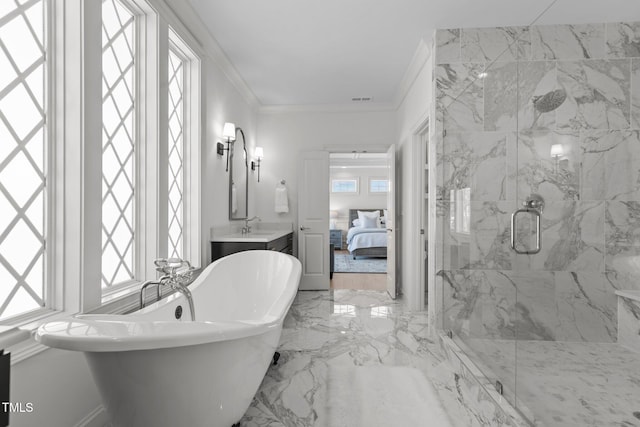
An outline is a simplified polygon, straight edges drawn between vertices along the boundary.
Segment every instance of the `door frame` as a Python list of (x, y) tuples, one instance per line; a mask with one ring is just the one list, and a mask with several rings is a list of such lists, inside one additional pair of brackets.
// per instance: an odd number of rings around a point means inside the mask
[[(396, 145), (396, 157), (398, 146), (394, 143), (386, 144), (348, 145), (342, 144), (336, 145), (332, 144), (324, 145), (320, 151), (325, 151), (329, 153), (350, 153), (355, 152), (382, 153), (386, 153), (392, 145)], [(401, 238), (399, 233), (397, 217), (398, 219), (397, 194), (398, 190), (396, 186), (396, 209), (394, 209), (394, 225), (396, 240), (396, 265), (392, 267), (395, 269), (396, 285), (397, 289), (397, 280), (403, 276), (399, 272), (397, 259), (399, 254), (397, 241)], [(397, 182), (398, 168), (396, 168), (394, 182)], [(330, 193), (330, 184), (328, 181), (326, 184)], [(329, 206), (326, 207), (327, 213), (329, 210)], [(390, 267), (388, 264), (387, 269)]]
[[(418, 184), (413, 187), (412, 198), (418, 203), (411, 203), (412, 219), (409, 225), (411, 238), (408, 243), (410, 248), (409, 254), (402, 254), (410, 257), (413, 268), (412, 275), (417, 280), (412, 280), (408, 285), (414, 288), (409, 292), (415, 297), (409, 302), (412, 309), (417, 310), (425, 310), (427, 306), (433, 303), (434, 297), (425, 302), (425, 292), (427, 287), (435, 282), (429, 267), (425, 268), (423, 261), (423, 253), (426, 240), (428, 244), (427, 253), (433, 255), (434, 243), (429, 237), (429, 232), (433, 231), (431, 217), (433, 196), (429, 199), (427, 211), (425, 213), (425, 163), (428, 153), (430, 161), (429, 144), (430, 121), (427, 115), (413, 130), (411, 137), (411, 151), (413, 162), (410, 166), (412, 170), (412, 182)], [(428, 259), (428, 267), (433, 266), (433, 256)], [(425, 235), (421, 234), (424, 220), (426, 226)], [(433, 187), (433, 180), (429, 175), (429, 186)], [(433, 167), (429, 167), (428, 175), (432, 174)], [(433, 190), (429, 187), (429, 193), (433, 195)], [(422, 143), (426, 137), (426, 144)], [(434, 295), (430, 291), (428, 295)]]

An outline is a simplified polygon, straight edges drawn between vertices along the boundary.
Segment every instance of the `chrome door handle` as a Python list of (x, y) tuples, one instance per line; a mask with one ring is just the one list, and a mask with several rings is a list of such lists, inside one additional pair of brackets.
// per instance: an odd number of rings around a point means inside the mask
[(309, 228), (311, 227), (300, 226), (300, 230), (303, 231), (311, 229)]
[[(518, 254), (538, 254), (541, 250), (541, 215), (539, 210), (534, 208), (525, 207), (525, 208), (516, 210), (511, 217), (511, 248)], [(522, 251), (516, 248), (516, 242), (517, 220), (518, 214), (525, 212), (533, 214), (536, 219), (536, 244), (535, 249), (531, 250), (526, 250)]]

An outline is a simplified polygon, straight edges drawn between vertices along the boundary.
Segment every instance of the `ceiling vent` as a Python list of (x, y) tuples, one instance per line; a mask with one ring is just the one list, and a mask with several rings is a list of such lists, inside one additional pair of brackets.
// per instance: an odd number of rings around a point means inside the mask
[(370, 102), (374, 99), (371, 97), (353, 97), (351, 100), (354, 102)]

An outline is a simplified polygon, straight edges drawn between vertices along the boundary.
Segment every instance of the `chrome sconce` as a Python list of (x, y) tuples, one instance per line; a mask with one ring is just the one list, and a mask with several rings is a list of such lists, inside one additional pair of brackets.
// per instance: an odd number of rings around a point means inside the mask
[(261, 161), (264, 156), (263, 149), (262, 147), (255, 147), (254, 156), (255, 156), (257, 160), (251, 162), (251, 170), (253, 171), (258, 170), (258, 177), (257, 181), (260, 182), (260, 167)]
[(564, 150), (562, 144), (558, 143), (556, 144), (552, 144), (550, 152), (550, 156), (554, 159), (554, 171), (557, 175), (558, 171), (559, 162), (560, 158), (564, 155)]
[(236, 129), (235, 124), (230, 122), (225, 122), (223, 129), (223, 138), (226, 138), (226, 148), (223, 142), (217, 142), (217, 154), (223, 156), (225, 151), (227, 151), (226, 166), (226, 173), (229, 169), (229, 154), (230, 144), (235, 141), (236, 137)]

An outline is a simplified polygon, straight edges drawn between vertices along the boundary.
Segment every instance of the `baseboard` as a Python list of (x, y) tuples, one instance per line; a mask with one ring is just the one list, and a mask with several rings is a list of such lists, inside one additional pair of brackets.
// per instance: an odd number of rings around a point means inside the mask
[(74, 427), (106, 427), (110, 426), (109, 420), (107, 414), (103, 405), (100, 405), (92, 411), (75, 425)]

